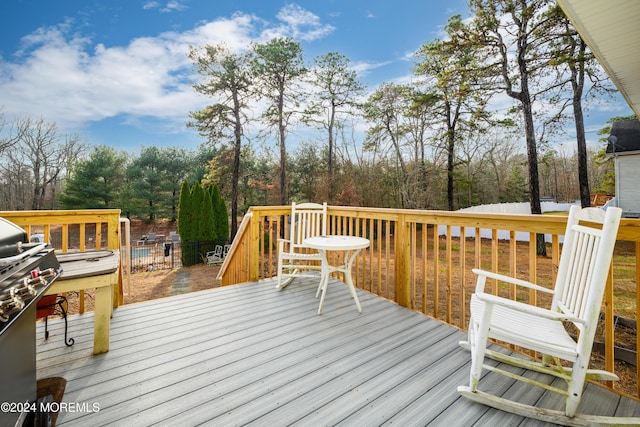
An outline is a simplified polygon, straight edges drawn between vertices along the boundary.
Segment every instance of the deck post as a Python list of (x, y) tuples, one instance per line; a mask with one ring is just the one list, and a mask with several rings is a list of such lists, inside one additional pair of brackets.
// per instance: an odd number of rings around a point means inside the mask
[(248, 213), (251, 213), (251, 229), (248, 252), (249, 258), (248, 262), (250, 266), (249, 271), (250, 276), (248, 281), (257, 281), (260, 277), (260, 253), (259, 255), (261, 238), (260, 233), (260, 222), (262, 218), (259, 212), (251, 208)]
[(410, 233), (410, 225), (407, 221), (405, 215), (400, 215), (397, 224), (395, 232), (395, 301), (400, 305), (404, 307), (411, 308), (411, 288), (410, 279), (411, 275), (410, 262), (410, 252), (411, 248)]
[[(107, 215), (107, 250), (120, 250), (120, 217), (121, 211), (118, 209)], [(112, 308), (116, 308), (124, 303), (124, 293), (122, 277), (120, 273), (118, 276), (117, 285), (113, 287)], [(96, 223), (96, 227), (101, 226)], [(96, 246), (100, 243), (96, 242)]]

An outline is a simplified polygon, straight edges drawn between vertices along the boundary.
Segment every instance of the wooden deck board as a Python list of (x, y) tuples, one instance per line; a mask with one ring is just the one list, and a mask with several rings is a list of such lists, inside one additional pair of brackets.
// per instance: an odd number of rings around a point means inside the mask
[[(221, 288), (120, 307), (115, 311), (111, 324), (110, 352), (92, 356), (92, 314), (70, 317), (69, 335), (77, 341), (73, 347), (63, 346), (61, 321), (50, 321), (51, 336), (46, 343), (43, 338), (42, 325), (38, 325), (38, 377), (63, 376), (68, 382), (64, 398), (66, 402), (99, 403), (100, 412), (67, 412), (60, 414), (57, 425), (150, 425), (156, 423), (180, 425), (219, 425), (242, 424), (265, 425), (425, 425), (432, 422), (444, 425), (494, 425), (517, 424), (527, 420), (473, 403), (459, 396), (455, 388), (468, 382), (469, 354), (457, 345), (466, 335), (461, 331), (362, 291), (357, 291), (364, 311), (358, 313), (345, 285), (331, 281), (322, 316), (317, 315), (318, 300), (314, 298), (317, 282), (313, 279), (298, 279), (282, 291), (274, 289), (274, 281)], [(600, 410), (632, 415), (640, 413), (640, 403), (617, 398), (607, 391), (591, 385), (583, 403), (605, 402)], [(526, 390), (512, 380), (489, 373), (485, 385), (532, 402), (540, 401), (541, 395), (537, 388)]]

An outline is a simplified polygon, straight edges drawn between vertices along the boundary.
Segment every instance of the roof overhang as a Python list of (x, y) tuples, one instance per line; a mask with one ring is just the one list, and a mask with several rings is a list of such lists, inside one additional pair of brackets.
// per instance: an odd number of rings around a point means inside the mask
[(640, 0), (556, 0), (596, 57), (636, 115), (640, 118)]

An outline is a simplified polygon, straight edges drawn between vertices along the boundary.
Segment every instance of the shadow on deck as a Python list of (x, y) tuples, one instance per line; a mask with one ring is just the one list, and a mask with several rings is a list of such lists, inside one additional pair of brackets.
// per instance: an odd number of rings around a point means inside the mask
[[(344, 283), (331, 281), (322, 315), (317, 316), (318, 300), (314, 298), (317, 280), (300, 278), (283, 290), (275, 290), (273, 280), (220, 288), (124, 306), (115, 310), (111, 324), (111, 343), (109, 353), (92, 356), (92, 314), (70, 317), (70, 334), (77, 342), (71, 349), (62, 344), (62, 322), (49, 322), (50, 338), (45, 343), (42, 323), (37, 324), (37, 377), (62, 376), (68, 381), (63, 401), (77, 403), (80, 410), (61, 412), (57, 425), (178, 425), (292, 425), (429, 425), (541, 425), (533, 421), (482, 406), (460, 397), (455, 388), (468, 382), (469, 354), (457, 345), (467, 335), (461, 331), (358, 289), (363, 312), (359, 315)], [(590, 384), (581, 405), (593, 414), (640, 416), (640, 404)], [(495, 382), (485, 381), (499, 393), (522, 396), (520, 400), (557, 407), (559, 399), (536, 390), (523, 391), (521, 384), (494, 373)]]

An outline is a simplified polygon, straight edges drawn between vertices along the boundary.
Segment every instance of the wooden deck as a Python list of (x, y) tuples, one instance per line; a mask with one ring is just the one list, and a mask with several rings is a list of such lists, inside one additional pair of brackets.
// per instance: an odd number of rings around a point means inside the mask
[[(71, 317), (69, 335), (77, 341), (70, 349), (62, 343), (62, 321), (49, 322), (50, 338), (45, 343), (42, 323), (37, 324), (38, 377), (63, 376), (68, 382), (63, 401), (79, 405), (58, 415), (58, 425), (176, 425), (327, 425), (370, 426), (388, 424), (404, 426), (439, 425), (537, 425), (541, 424), (482, 406), (459, 396), (455, 388), (468, 382), (469, 354), (457, 345), (467, 335), (454, 328), (359, 290), (363, 311), (359, 315), (344, 283), (331, 281), (322, 315), (317, 315), (318, 301), (314, 297), (317, 280), (298, 278), (284, 290), (276, 290), (272, 281), (233, 286), (119, 307), (112, 316), (110, 352), (93, 356), (92, 313)], [(640, 416), (640, 404), (590, 384), (580, 407), (601, 415)], [(557, 395), (541, 395), (540, 390), (524, 391), (521, 384), (492, 373), (495, 377), (492, 387), (524, 402), (546, 404), (559, 410)]]

